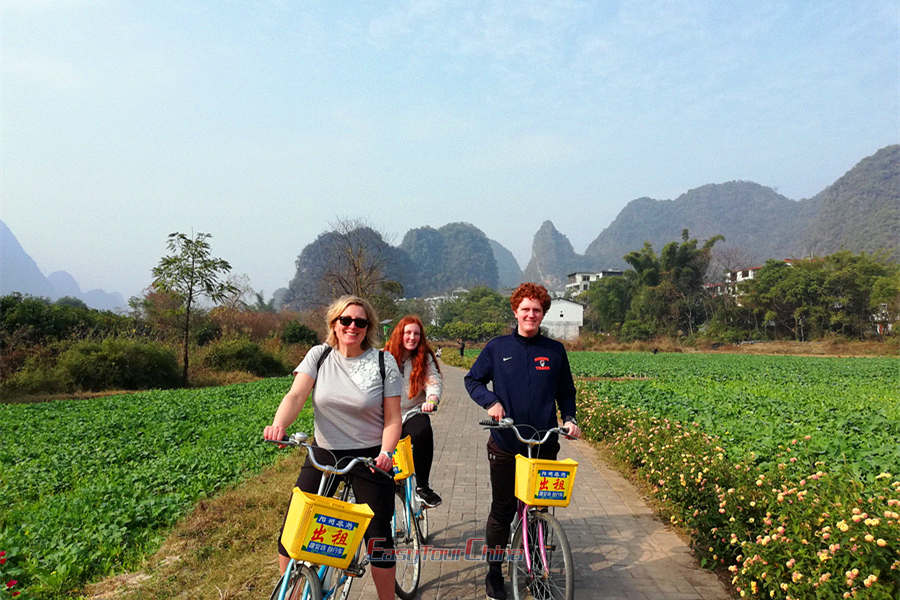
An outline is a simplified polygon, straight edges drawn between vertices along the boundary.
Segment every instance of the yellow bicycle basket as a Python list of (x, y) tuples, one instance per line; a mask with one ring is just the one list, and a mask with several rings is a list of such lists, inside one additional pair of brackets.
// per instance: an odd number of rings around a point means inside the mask
[(414, 473), (414, 466), (412, 454), (412, 445), (410, 435), (399, 440), (393, 455), (394, 479), (397, 481), (405, 479)]
[(290, 556), (296, 560), (305, 561), (345, 569), (350, 563), (374, 513), (367, 504), (354, 504), (305, 492), (294, 486), (281, 541)]
[(557, 461), (551, 460), (528, 458), (521, 455), (516, 455), (516, 463), (515, 496), (529, 505), (546, 506), (566, 506), (570, 503), (578, 462), (571, 459), (566, 459)]

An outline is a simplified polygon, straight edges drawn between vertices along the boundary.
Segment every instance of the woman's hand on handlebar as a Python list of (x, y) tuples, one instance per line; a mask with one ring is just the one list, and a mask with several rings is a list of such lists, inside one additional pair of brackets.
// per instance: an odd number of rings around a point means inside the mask
[(375, 458), (375, 465), (380, 469), (388, 472), (392, 472), (393, 466), (393, 458), (383, 451)]
[(437, 410), (437, 396), (430, 396), (422, 405), (422, 411), (425, 413), (429, 413), (433, 412)]
[(263, 434), (263, 440), (278, 441), (285, 439), (286, 432), (285, 428), (279, 425), (273, 425), (264, 427)]

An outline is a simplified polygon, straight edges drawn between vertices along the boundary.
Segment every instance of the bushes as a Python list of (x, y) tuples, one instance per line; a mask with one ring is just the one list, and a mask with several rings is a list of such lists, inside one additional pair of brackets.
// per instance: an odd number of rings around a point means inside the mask
[(179, 370), (175, 356), (170, 350), (156, 343), (144, 342), (121, 338), (108, 338), (100, 342), (85, 341), (77, 343), (61, 355), (56, 367), (72, 380), (75, 386), (84, 390), (165, 388), (177, 386), (179, 381)]
[(688, 425), (620, 405), (592, 391), (578, 397), (586, 438), (606, 441), (615, 455), (643, 478), (673, 524), (686, 528), (703, 566), (728, 567), (734, 589), (742, 597), (791, 598), (798, 600), (851, 597), (890, 600), (900, 584), (898, 550), (900, 543), (900, 482), (887, 473), (880, 474), (865, 488), (851, 474), (838, 469), (828, 472), (810, 435), (781, 445), (772, 462), (762, 462), (752, 455), (743, 459), (730, 458), (718, 437), (705, 434), (696, 423)]
[(622, 324), (620, 334), (620, 338), (624, 341), (628, 342), (633, 341), (646, 341), (654, 337), (654, 332), (652, 327), (640, 321), (634, 320), (629, 320)]
[(261, 377), (282, 375), (288, 370), (277, 358), (261, 349), (259, 345), (246, 339), (232, 339), (211, 344), (208, 352), (203, 358), (203, 366), (222, 371), (247, 371)]
[(284, 343), (293, 344), (300, 344), (308, 346), (312, 346), (318, 344), (318, 337), (316, 333), (307, 326), (296, 320), (285, 322), (281, 332), (281, 338)]
[(171, 350), (157, 343), (138, 341), (126, 338), (108, 338), (101, 341), (82, 341), (70, 345), (57, 356), (49, 351), (29, 357), (22, 368), (7, 379), (0, 388), (4, 396), (81, 391), (96, 391), (108, 389), (125, 389), (130, 390), (175, 387), (180, 381), (177, 360)]

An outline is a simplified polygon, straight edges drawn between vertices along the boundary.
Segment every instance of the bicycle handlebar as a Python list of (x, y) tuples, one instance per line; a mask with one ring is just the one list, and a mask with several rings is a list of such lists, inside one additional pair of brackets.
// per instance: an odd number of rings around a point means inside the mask
[(423, 414), (430, 415), (434, 413), (426, 413), (422, 408), (421, 403), (405, 412), (402, 417), (402, 423), (405, 424), (408, 419), (418, 414)]
[(526, 439), (521, 436), (518, 429), (520, 426), (529, 427), (535, 431), (539, 437), (542, 433), (531, 425), (516, 425), (512, 419), (508, 417), (504, 417), (498, 421), (494, 419), (483, 420), (479, 422), (479, 425), (486, 428), (507, 429), (512, 429), (519, 441), (530, 446), (539, 445), (545, 443), (553, 433), (557, 433), (569, 439), (576, 439), (568, 435), (568, 427), (555, 427), (545, 431), (542, 438), (532, 438)]
[(316, 460), (312, 445), (307, 442), (308, 438), (307, 434), (303, 432), (297, 432), (281, 440), (263, 440), (270, 443), (285, 446), (306, 447), (309, 451), (307, 455), (314, 467), (321, 471), (329, 474), (340, 475), (346, 474), (354, 468), (357, 464), (362, 463), (370, 467), (373, 471), (378, 472), (392, 479), (394, 474), (384, 470), (376, 466), (374, 459), (369, 457), (354, 457), (344, 468), (337, 468), (337, 466), (327, 465), (323, 465)]

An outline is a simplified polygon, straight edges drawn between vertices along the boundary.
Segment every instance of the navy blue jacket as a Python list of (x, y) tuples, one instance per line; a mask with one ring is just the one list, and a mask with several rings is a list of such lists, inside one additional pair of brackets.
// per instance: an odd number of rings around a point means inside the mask
[[(513, 419), (516, 424), (529, 424), (542, 431), (557, 426), (556, 410), (557, 405), (564, 421), (576, 418), (575, 398), (576, 392), (566, 352), (562, 344), (539, 334), (531, 338), (526, 338), (514, 333), (494, 338), (485, 346), (465, 378), (466, 389), (474, 401), (486, 409), (496, 402), (500, 402), (507, 416)], [(509, 452), (526, 454), (527, 447), (519, 442), (512, 431), (493, 429), (490, 433), (499, 447)], [(520, 432), (525, 437), (531, 437), (527, 430)], [(493, 391), (486, 386), (493, 381)]]

